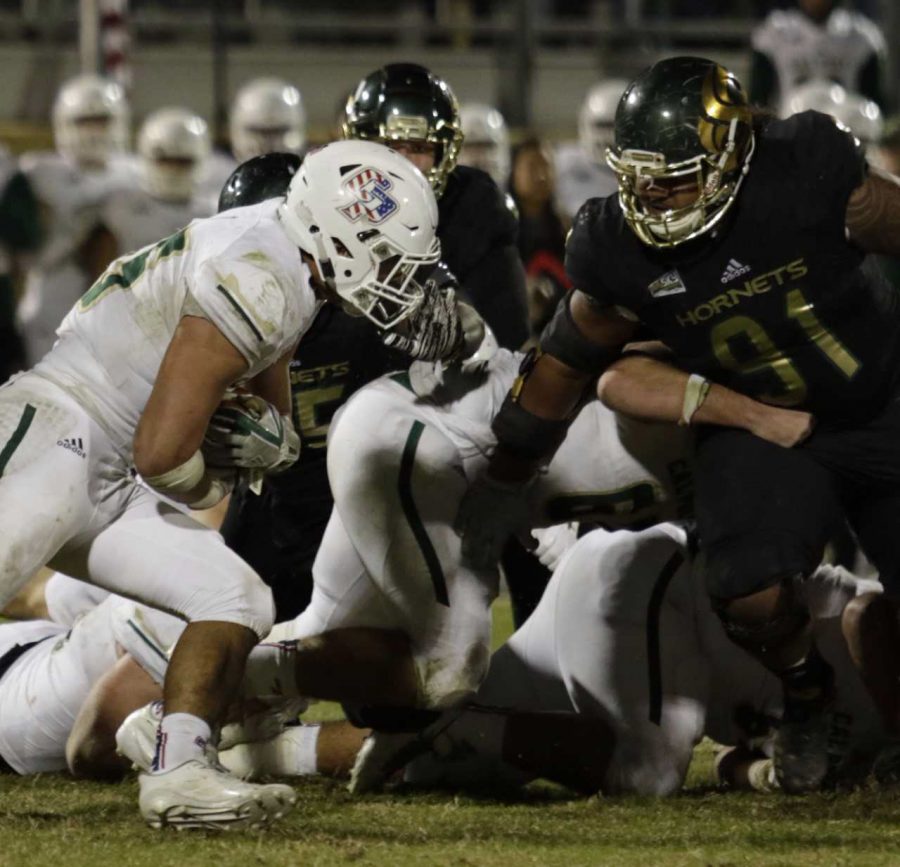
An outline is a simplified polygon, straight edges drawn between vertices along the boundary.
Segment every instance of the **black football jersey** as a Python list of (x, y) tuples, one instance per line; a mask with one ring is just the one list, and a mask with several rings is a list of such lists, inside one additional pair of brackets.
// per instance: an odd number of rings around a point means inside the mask
[(745, 182), (722, 224), (707, 235), (673, 249), (659, 251), (641, 243), (626, 224), (616, 196), (588, 201), (578, 214), (567, 247), (566, 268), (575, 286), (600, 302), (637, 317), (658, 338), (669, 346), (683, 367), (762, 401), (812, 411), (822, 422), (851, 423), (873, 416), (895, 390), (900, 364), (900, 304), (875, 262), (846, 239), (845, 216), (849, 195), (864, 179), (865, 163), (855, 139), (822, 113), (806, 112), (782, 121), (771, 120), (757, 132), (757, 144)]
[(489, 325), (501, 346), (517, 350), (529, 336), (524, 268), (519, 258), (517, 244), (518, 222), (510, 203), (489, 175), (479, 169), (458, 165), (449, 176), (446, 189), (438, 202), (439, 216), (437, 235), (441, 243), (441, 258), (459, 282), (464, 294)]

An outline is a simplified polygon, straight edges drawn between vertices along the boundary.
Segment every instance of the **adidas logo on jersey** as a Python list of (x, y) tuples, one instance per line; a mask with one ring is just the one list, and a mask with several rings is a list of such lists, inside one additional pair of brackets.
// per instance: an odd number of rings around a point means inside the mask
[(729, 261), (719, 280), (723, 284), (727, 283), (745, 274), (749, 273), (751, 269), (749, 265), (744, 265), (732, 258)]
[(81, 438), (64, 438), (57, 441), (57, 445), (71, 451), (82, 458), (86, 458), (86, 453), (83, 447), (83, 442)]

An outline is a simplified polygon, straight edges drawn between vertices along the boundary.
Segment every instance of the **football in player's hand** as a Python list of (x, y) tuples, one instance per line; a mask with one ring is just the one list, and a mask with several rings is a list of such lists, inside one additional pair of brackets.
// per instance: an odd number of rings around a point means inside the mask
[(281, 415), (276, 406), (257, 396), (247, 393), (228, 394), (213, 414), (207, 429), (202, 450), (208, 467), (236, 467), (264, 472), (277, 471), (280, 466), (288, 466), (296, 460), (300, 443), (288, 417)]

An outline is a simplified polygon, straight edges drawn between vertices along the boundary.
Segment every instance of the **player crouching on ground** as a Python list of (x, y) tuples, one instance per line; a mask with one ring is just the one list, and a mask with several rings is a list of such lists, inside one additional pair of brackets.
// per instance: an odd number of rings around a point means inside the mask
[[(411, 782), (472, 788), (522, 784), (536, 777), (550, 779), (585, 793), (671, 795), (682, 789), (695, 746), (705, 736), (721, 744), (763, 744), (771, 751), (771, 736), (783, 706), (779, 680), (728, 639), (706, 596), (704, 570), (684, 527), (662, 524), (640, 532), (593, 531), (568, 551), (531, 618), (492, 656), (489, 674), (470, 709), (446, 714), (416, 746), (430, 751), (407, 766), (405, 778)], [(825, 657), (835, 669), (839, 686), (829, 783), (849, 778), (858, 781), (887, 742), (882, 720), (852, 662), (841, 628), (856, 608), (857, 581), (841, 570), (824, 566), (799, 588), (813, 615), (813, 630)], [(407, 745), (405, 750), (367, 767), (367, 777), (356, 784), (374, 789), (416, 749)]]

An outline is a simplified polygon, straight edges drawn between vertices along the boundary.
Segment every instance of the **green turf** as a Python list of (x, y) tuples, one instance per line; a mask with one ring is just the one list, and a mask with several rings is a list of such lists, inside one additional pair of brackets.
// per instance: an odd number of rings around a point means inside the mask
[[(119, 785), (77, 783), (57, 774), (30, 778), (0, 777), (0, 867), (107, 867), (183, 867), (187, 865), (325, 867), (332, 865), (458, 865), (462, 867), (511, 867), (515, 865), (642, 865), (690, 865), (696, 867), (736, 865), (900, 865), (900, 799), (891, 793), (866, 790), (847, 794), (803, 797), (721, 794), (711, 788), (712, 746), (704, 743), (697, 751), (685, 793), (677, 798), (572, 799), (555, 787), (537, 783), (514, 799), (476, 798), (398, 790), (386, 795), (351, 798), (338, 783), (324, 780), (299, 781), (299, 806), (291, 816), (265, 833), (153, 832), (142, 825), (136, 810), (137, 787), (134, 781)], [(321, 719), (335, 716), (335, 706), (320, 705), (316, 713)], [(499, 608), (500, 633), (508, 629), (508, 609)]]

